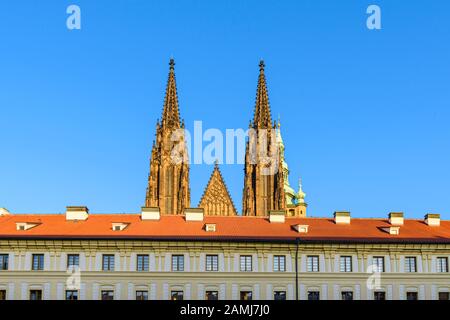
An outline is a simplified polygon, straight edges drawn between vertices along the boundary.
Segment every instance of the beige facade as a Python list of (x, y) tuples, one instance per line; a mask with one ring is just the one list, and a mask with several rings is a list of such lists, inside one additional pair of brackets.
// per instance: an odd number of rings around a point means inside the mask
[[(207, 291), (217, 292), (219, 299), (238, 300), (242, 291), (251, 292), (253, 299), (274, 299), (275, 291), (284, 292), (288, 300), (296, 299), (296, 290), (300, 300), (308, 300), (308, 292), (319, 292), (320, 300), (340, 300), (343, 292), (352, 292), (353, 299), (374, 299), (374, 291), (383, 291), (386, 299), (405, 299), (408, 293), (415, 292), (418, 299), (439, 299), (439, 293), (450, 292), (450, 273), (438, 269), (437, 258), (450, 258), (450, 244), (444, 244), (302, 244), (298, 245), (298, 282), (296, 286), (296, 255), (297, 247), (295, 243), (254, 243), (250, 242), (172, 241), (100, 240), (0, 240), (0, 254), (9, 254), (8, 270), (0, 270), (0, 290), (4, 290), (7, 299), (30, 299), (30, 290), (41, 290), (43, 299), (61, 300), (65, 298), (68, 277), (72, 274), (67, 272), (67, 254), (79, 254), (80, 285), (77, 291), (79, 299), (101, 300), (101, 292), (105, 290), (113, 291), (114, 299), (136, 299), (136, 291), (146, 291), (149, 299), (170, 299), (172, 291), (182, 291), (184, 299), (204, 300)], [(379, 289), (368, 289), (367, 280), (375, 274), (366, 272), (374, 256), (384, 257), (384, 271), (380, 275), (381, 284)], [(184, 255), (184, 271), (172, 271), (172, 255)], [(44, 254), (43, 270), (32, 271), (32, 254)], [(103, 255), (114, 255), (114, 271), (102, 271)], [(206, 255), (217, 255), (218, 262), (217, 271), (206, 271)], [(137, 255), (148, 255), (148, 271), (137, 271)], [(405, 258), (416, 257), (416, 272), (405, 272)], [(341, 256), (351, 257), (351, 270), (345, 273), (340, 270)], [(308, 256), (318, 256), (318, 272), (308, 271)], [(284, 271), (274, 271), (274, 257), (285, 256)], [(251, 271), (241, 271), (241, 256), (251, 256)]]

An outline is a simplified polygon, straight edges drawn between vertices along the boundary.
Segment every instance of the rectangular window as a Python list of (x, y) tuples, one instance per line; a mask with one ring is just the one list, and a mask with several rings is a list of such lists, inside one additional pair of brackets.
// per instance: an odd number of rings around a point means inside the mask
[(64, 299), (69, 300), (78, 300), (78, 291), (76, 290), (66, 290), (66, 298)]
[(136, 291), (136, 300), (148, 300), (148, 291), (144, 290), (138, 290), (140, 291)]
[(385, 292), (381, 291), (377, 291), (375, 292), (374, 293), (374, 300), (386, 300), (386, 296)]
[(437, 260), (437, 272), (442, 273), (447, 273), (449, 271), (448, 268), (448, 258), (446, 257), (438, 257)]
[(6, 290), (0, 290), (0, 301), (6, 300)]
[(8, 270), (8, 266), (9, 256), (8, 254), (0, 254), (0, 270)]
[(72, 266), (79, 266), (79, 255), (77, 254), (71, 254), (67, 255), (67, 266), (68, 268)]
[(286, 291), (274, 291), (274, 300), (286, 300)]
[(450, 300), (450, 293), (448, 292), (439, 292), (439, 300)]
[(250, 291), (240, 291), (240, 300), (252, 300), (252, 292)]
[(115, 263), (114, 255), (108, 255), (104, 254), (102, 258), (103, 258), (102, 265), (102, 270), (105, 271), (114, 271)]
[(384, 257), (382, 256), (376, 256), (372, 258), (373, 262), (373, 266), (374, 264), (376, 267), (377, 272), (382, 273), (380, 272), (385, 272), (384, 265)]
[(30, 300), (42, 300), (42, 290), (30, 290)]
[(308, 291), (308, 300), (313, 301), (320, 300), (320, 292), (318, 291)]
[(241, 255), (240, 258), (240, 271), (244, 272), (248, 272), (252, 271), (252, 256), (248, 255)]
[(351, 291), (342, 291), (341, 294), (341, 299), (344, 300), (353, 300), (353, 292)]
[(184, 271), (184, 255), (172, 255), (172, 271)]
[(102, 290), (101, 293), (101, 300), (113, 300), (114, 298), (114, 291), (112, 290)]
[(310, 272), (319, 272), (319, 256), (307, 256), (307, 271)]
[(146, 272), (144, 271), (149, 271), (149, 256), (147, 255), (137, 255), (137, 262), (136, 267), (137, 265), (137, 271)]
[(283, 255), (276, 255), (274, 256), (273, 265), (273, 270), (276, 272), (282, 272), (286, 271), (285, 265), (286, 261), (286, 257)]
[(8, 266), (9, 254), (0, 254), (0, 270), (8, 270)]
[(340, 272), (352, 272), (352, 257), (350, 256), (341, 256), (340, 259)]
[(218, 256), (216, 255), (206, 255), (206, 271), (218, 271)]
[(409, 300), (418, 300), (418, 293), (416, 292), (407, 292), (406, 295), (406, 299)]
[(218, 300), (218, 291), (206, 291), (205, 295), (205, 299), (208, 300)]
[(171, 300), (183, 300), (184, 296), (183, 291), (171, 291)]
[(416, 257), (405, 257), (405, 272), (417, 272), (416, 265)]
[(42, 254), (33, 254), (32, 257), (32, 270), (43, 270), (44, 268), (44, 255)]

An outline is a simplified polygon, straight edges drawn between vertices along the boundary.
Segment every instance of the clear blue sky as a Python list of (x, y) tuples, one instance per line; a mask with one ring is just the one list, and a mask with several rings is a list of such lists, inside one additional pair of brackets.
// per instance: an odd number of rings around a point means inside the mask
[[(404, 211), (406, 216), (420, 218), (427, 212), (439, 213), (450, 220), (450, 30), (448, 1), (292, 1), (113, 1), (59, 0), (55, 1), (10, 1), (2, 3), (0, 14), (0, 205), (14, 212), (56, 213), (65, 211), (65, 205), (87, 205), (93, 213), (139, 212), (145, 196), (151, 144), (154, 136), (156, 120), (161, 114), (170, 56), (174, 55), (181, 113), (189, 130), (195, 120), (202, 120), (204, 128), (246, 128), (254, 107), (259, 58), (264, 58), (273, 116), (281, 119), (291, 183), (295, 185), (299, 175), (303, 178), (310, 216), (331, 216), (335, 210), (349, 210), (357, 217), (386, 217), (389, 211)], [(243, 165), (227, 165), (222, 170), (236, 206), (240, 212), (243, 181)], [(213, 167), (205, 165), (191, 165), (192, 204), (196, 206)], [(382, 31), (371, 31), (366, 28), (366, 7), (377, 3), (382, 9)], [(82, 30), (69, 31), (66, 27), (66, 7), (74, 3), (81, 7)]]

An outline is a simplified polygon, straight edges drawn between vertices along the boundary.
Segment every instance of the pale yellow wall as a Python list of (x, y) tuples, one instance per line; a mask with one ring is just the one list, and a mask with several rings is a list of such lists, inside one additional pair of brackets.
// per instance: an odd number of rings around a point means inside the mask
[[(219, 291), (219, 299), (239, 299), (239, 290), (252, 290), (254, 299), (273, 299), (273, 291), (277, 290), (286, 291), (288, 299), (295, 299), (295, 244), (192, 242), (124, 241), (11, 241), (1, 240), (0, 245), (0, 253), (9, 253), (10, 265), (8, 271), (0, 271), (0, 290), (6, 290), (8, 299), (28, 299), (30, 289), (41, 289), (45, 299), (64, 299), (66, 278), (70, 275), (66, 273), (66, 255), (72, 253), (80, 254), (81, 281), (82, 285), (79, 294), (80, 299), (99, 299), (101, 289), (111, 289), (115, 291), (115, 299), (135, 299), (135, 290), (149, 290), (149, 299), (168, 299), (171, 290), (183, 290), (185, 299), (203, 299), (206, 290)], [(364, 245), (340, 244), (300, 244), (298, 265), (299, 273), (299, 299), (306, 299), (308, 290), (320, 291), (321, 299), (340, 299), (341, 290), (352, 290), (355, 299), (373, 299), (373, 292), (367, 289), (366, 281), (369, 276), (365, 271), (373, 256), (385, 256), (385, 264), (386, 272), (381, 274), (381, 285), (386, 294), (387, 299), (404, 299), (407, 291), (417, 291), (420, 299), (437, 299), (438, 291), (450, 291), (450, 273), (436, 273), (436, 257), (444, 256), (450, 258), (450, 245), (414, 245), (400, 244), (384, 245), (368, 244)], [(45, 253), (45, 271), (31, 271), (31, 253)], [(136, 272), (136, 254), (150, 254), (150, 272)], [(171, 272), (171, 254), (185, 254), (185, 272)], [(205, 254), (219, 254), (219, 272), (205, 272)], [(353, 272), (345, 273), (339, 272), (339, 255), (348, 255), (353, 257)], [(239, 272), (239, 255), (253, 255), (253, 272)], [(115, 254), (115, 271), (109, 272), (101, 271), (102, 254)], [(404, 273), (404, 256), (417, 256), (418, 273)], [(320, 272), (306, 272), (306, 259), (307, 255), (319, 255)], [(273, 272), (273, 255), (286, 255), (286, 272)]]

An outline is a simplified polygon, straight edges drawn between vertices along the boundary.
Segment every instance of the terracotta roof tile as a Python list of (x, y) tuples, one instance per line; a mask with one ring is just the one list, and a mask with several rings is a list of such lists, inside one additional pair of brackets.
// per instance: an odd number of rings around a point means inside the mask
[[(204, 222), (186, 222), (183, 216), (162, 216), (159, 221), (142, 221), (139, 214), (90, 214), (86, 221), (66, 221), (64, 214), (46, 214), (34, 215), (12, 214), (0, 217), (0, 238), (107, 238), (116, 239), (127, 238), (174, 239), (223, 240), (227, 239), (264, 241), (273, 240), (286, 240), (291, 241), (298, 237), (303, 241), (340, 241), (407, 242), (435, 242), (450, 243), (450, 221), (441, 221), (441, 225), (437, 227), (428, 226), (421, 220), (405, 219), (399, 235), (391, 235), (381, 229), (390, 225), (387, 219), (352, 218), (350, 225), (336, 224), (332, 218), (286, 218), (285, 223), (271, 223), (265, 217), (217, 216), (205, 216)], [(15, 230), (18, 222), (35, 222), (40, 223), (35, 227), (25, 231)], [(309, 225), (309, 233), (298, 233), (292, 227), (297, 224)], [(127, 228), (121, 231), (112, 231), (112, 223), (129, 223)], [(216, 232), (207, 232), (204, 227), (205, 223), (216, 223)]]

